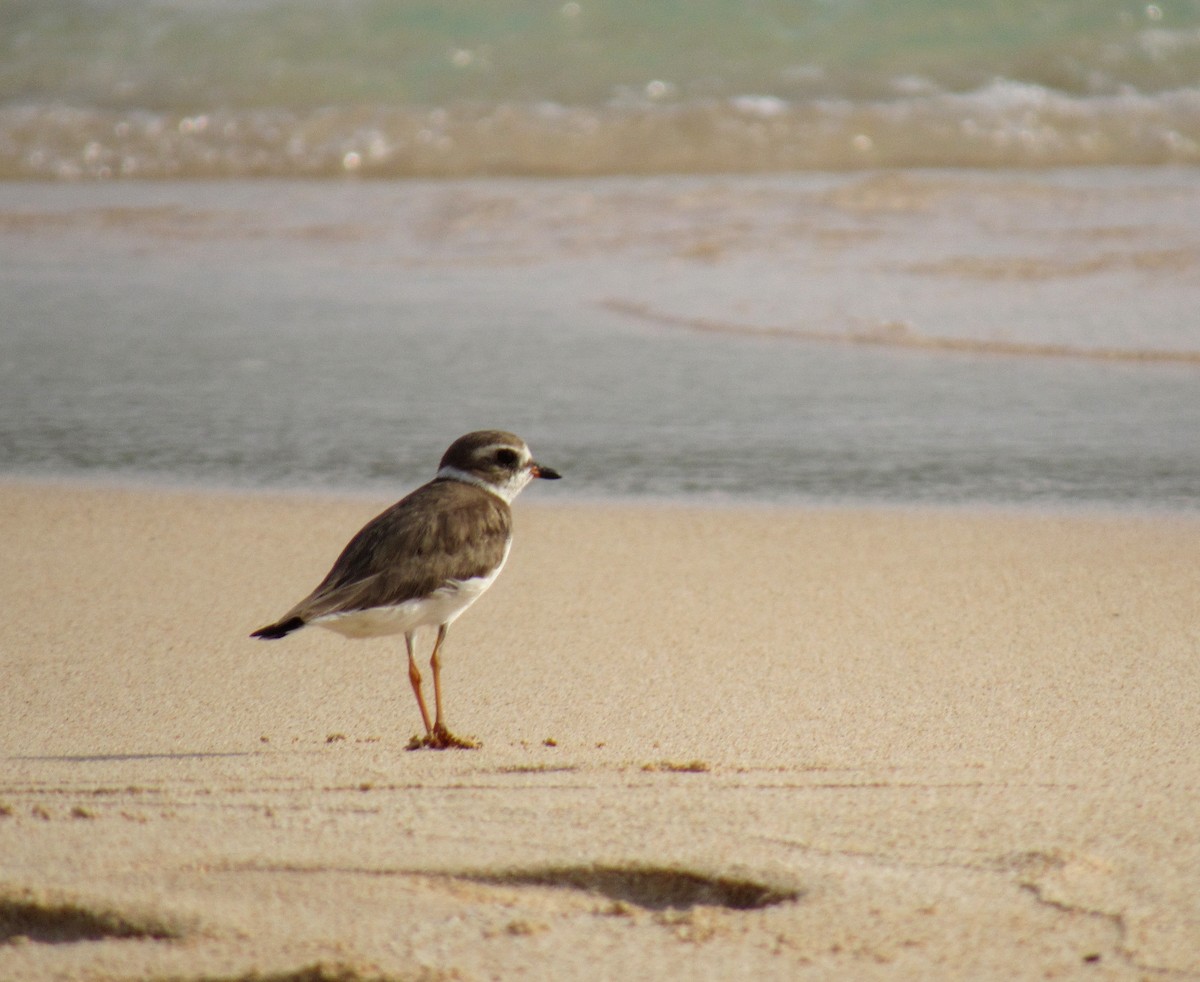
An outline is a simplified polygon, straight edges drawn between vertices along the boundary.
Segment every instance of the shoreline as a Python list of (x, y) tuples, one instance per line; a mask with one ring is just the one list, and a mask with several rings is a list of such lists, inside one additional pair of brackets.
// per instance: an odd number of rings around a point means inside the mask
[[(1200, 503), (1173, 506), (1149, 503), (1117, 503), (1109, 501), (1055, 501), (1025, 502), (994, 500), (932, 501), (838, 497), (785, 498), (745, 497), (715, 493), (708, 497), (683, 493), (676, 495), (659, 494), (599, 496), (556, 488), (554, 498), (520, 503), (517, 508), (644, 510), (769, 513), (862, 514), (867, 513), (1026, 518), (1077, 518), (1083, 520), (1128, 520), (1200, 522)], [(106, 474), (17, 474), (0, 474), (0, 492), (43, 489), (63, 491), (209, 497), (329, 503), (373, 502), (382, 508), (404, 497), (427, 478), (398, 483), (392, 492), (380, 488), (307, 485), (284, 486), (242, 485), (227, 483), (198, 484), (193, 481), (148, 475)]]
[[(1200, 482), (1193, 365), (1180, 360), (1196, 350), (1197, 200), (1183, 172), (984, 174), (941, 171), (739, 179), (313, 185), (245, 182), (0, 187), (4, 253), (14, 287), (0, 311), (22, 356), (6, 365), (8, 466), (22, 471), (149, 468), (196, 483), (312, 482), (391, 493), (400, 484), (418, 484), (449, 439), (482, 423), (501, 423), (547, 453), (557, 443), (576, 487), (597, 495), (708, 489), (739, 497), (846, 502), (860, 491), (880, 500), (1102, 501), (1191, 505)], [(763, 339), (792, 329), (811, 340)], [(1123, 351), (1128, 360), (1090, 356)]]

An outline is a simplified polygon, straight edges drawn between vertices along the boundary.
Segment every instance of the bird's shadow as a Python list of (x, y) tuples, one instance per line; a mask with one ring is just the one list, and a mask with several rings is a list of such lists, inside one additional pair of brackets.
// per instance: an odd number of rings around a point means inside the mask
[(141, 753), (58, 755), (25, 755), (11, 756), (4, 759), (15, 762), (66, 763), (101, 763), (162, 760), (196, 760), (247, 757), (259, 755), (260, 751), (236, 751), (232, 752), (189, 752), (167, 753)]

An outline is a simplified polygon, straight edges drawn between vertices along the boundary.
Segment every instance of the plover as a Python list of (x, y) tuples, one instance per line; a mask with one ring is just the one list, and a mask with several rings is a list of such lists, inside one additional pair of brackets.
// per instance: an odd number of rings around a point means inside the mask
[[(478, 744), (455, 736), (445, 726), (440, 673), (440, 651), (449, 626), (492, 585), (505, 564), (511, 545), (511, 501), (534, 478), (559, 479), (559, 473), (535, 462), (525, 442), (514, 434), (496, 429), (468, 433), (455, 441), (442, 456), (436, 476), (373, 519), (352, 538), (318, 587), (277, 621), (252, 633), (252, 637), (275, 640), (312, 624), (354, 638), (404, 634), (408, 657), (408, 673), (426, 731), (424, 738), (414, 738), (413, 746), (471, 748)], [(434, 682), (435, 716), (431, 723), (414, 654), (414, 634), (421, 627), (437, 627), (430, 663)]]

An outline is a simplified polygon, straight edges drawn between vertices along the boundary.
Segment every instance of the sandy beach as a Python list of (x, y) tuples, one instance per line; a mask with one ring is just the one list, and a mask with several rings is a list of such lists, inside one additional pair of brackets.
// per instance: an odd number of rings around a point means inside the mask
[(452, 979), (525, 978), (1200, 979), (1200, 524), (1195, 518), (1017, 514), (982, 511), (715, 508), (518, 502), (513, 556), (498, 584), (452, 629), (444, 658), (450, 726), (483, 742), (480, 751), (404, 751), (420, 724), (397, 641), (351, 642), (315, 629), (273, 644), (246, 637), (314, 586), (351, 533), (389, 501), (6, 484), (0, 487), (0, 665), (0, 979)]

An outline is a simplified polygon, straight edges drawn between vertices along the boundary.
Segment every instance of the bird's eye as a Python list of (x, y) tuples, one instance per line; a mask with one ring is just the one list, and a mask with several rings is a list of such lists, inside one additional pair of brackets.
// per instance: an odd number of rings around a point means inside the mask
[(518, 462), (519, 458), (517, 453), (510, 449), (501, 449), (496, 452), (495, 457), (496, 463), (503, 467), (510, 468), (515, 467)]

